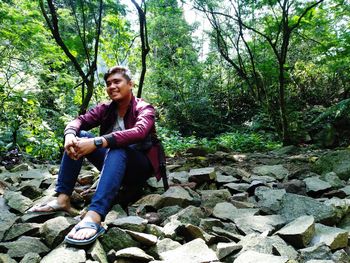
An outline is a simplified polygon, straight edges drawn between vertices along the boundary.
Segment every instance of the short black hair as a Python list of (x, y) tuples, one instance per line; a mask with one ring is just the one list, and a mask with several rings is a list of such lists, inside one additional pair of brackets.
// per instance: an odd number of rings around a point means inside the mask
[(126, 80), (131, 81), (132, 79), (132, 75), (130, 71), (127, 67), (121, 66), (113, 66), (115, 67), (111, 67), (104, 75), (104, 79), (106, 83), (108, 78), (108, 77), (113, 74), (117, 73), (121, 73)]

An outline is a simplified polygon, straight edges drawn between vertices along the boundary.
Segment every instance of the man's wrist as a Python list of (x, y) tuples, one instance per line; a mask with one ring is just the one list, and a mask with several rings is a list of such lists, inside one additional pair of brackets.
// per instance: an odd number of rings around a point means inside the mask
[(103, 148), (107, 147), (108, 144), (105, 138), (103, 137), (95, 137), (94, 140), (94, 144), (98, 150), (98, 148)]

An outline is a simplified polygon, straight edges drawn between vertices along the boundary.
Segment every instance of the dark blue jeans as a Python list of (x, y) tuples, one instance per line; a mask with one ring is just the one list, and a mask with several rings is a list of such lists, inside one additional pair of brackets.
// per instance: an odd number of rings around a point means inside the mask
[[(104, 219), (110, 209), (110, 208), (122, 185), (127, 189), (129, 185), (131, 189), (140, 188), (150, 176), (152, 173), (152, 167), (145, 153), (142, 152), (135, 149), (133, 145), (123, 148), (100, 148), (89, 154), (85, 157), (101, 172), (98, 185), (90, 204), (89, 209), (96, 212)], [(83, 163), (83, 158), (76, 160), (71, 159), (66, 153), (64, 153), (61, 164), (56, 187), (56, 192), (71, 195), (72, 193)], [(86, 137), (91, 138), (95, 136), (93, 134), (85, 131), (81, 131), (78, 137)]]

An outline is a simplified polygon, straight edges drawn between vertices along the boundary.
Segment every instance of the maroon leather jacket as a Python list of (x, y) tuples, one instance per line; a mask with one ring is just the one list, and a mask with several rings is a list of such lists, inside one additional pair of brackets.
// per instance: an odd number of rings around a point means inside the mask
[(113, 132), (113, 127), (117, 119), (117, 103), (113, 101), (108, 103), (102, 103), (93, 108), (83, 115), (79, 116), (67, 125), (64, 132), (65, 135), (71, 133), (75, 135), (79, 133), (80, 130), (89, 130), (95, 127), (100, 127), (100, 136), (103, 136), (107, 140), (109, 148), (118, 148), (125, 147), (132, 144), (136, 144), (143, 148), (153, 167), (154, 173), (158, 180), (161, 178), (159, 166), (159, 155), (160, 147), (157, 141), (155, 126), (155, 112), (154, 107), (143, 100), (132, 96), (132, 98), (128, 109), (124, 117), (125, 130)]

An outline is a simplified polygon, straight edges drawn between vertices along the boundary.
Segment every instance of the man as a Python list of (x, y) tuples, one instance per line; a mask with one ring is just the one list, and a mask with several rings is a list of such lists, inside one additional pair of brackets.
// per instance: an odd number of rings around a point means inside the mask
[[(53, 211), (62, 210), (71, 212), (70, 197), (85, 157), (101, 171), (99, 182), (97, 188), (87, 212), (81, 222), (76, 225), (65, 238), (66, 242), (77, 245), (83, 245), (91, 243), (106, 230), (100, 225), (108, 212), (121, 186), (130, 186), (139, 189), (153, 173), (160, 179), (159, 162), (159, 146), (154, 143), (156, 139), (155, 126), (155, 114), (153, 106), (140, 99), (133, 97), (132, 90), (134, 84), (129, 70), (125, 67), (115, 66), (107, 71), (104, 77), (106, 84), (106, 90), (111, 101), (107, 103), (101, 103), (85, 114), (78, 117), (67, 125), (64, 132), (65, 138), (64, 147), (65, 151), (59, 173), (56, 187), (57, 199), (49, 203), (33, 207), (30, 211)], [(100, 136), (96, 137), (85, 131), (100, 126)]]

